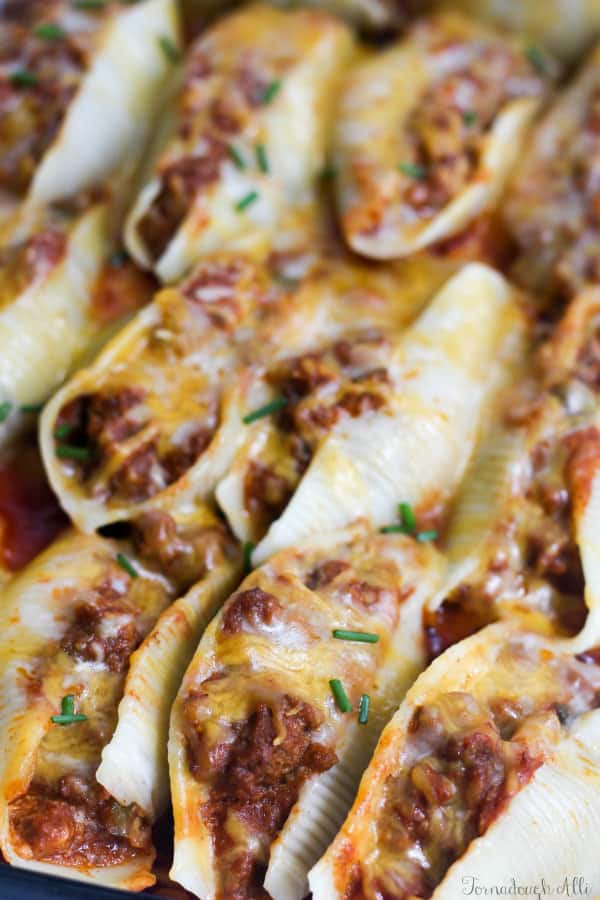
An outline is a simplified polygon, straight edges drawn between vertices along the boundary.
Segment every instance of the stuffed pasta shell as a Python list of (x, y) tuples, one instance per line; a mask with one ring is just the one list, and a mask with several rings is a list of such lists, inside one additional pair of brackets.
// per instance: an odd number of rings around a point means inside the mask
[(597, 212), (597, 173), (600, 157), (600, 47), (596, 47), (574, 81), (563, 92), (535, 131), (527, 152), (516, 170), (503, 207), (503, 215), (517, 243), (518, 255), (513, 272), (518, 280), (539, 294), (552, 298), (569, 299), (587, 285), (599, 283), (598, 250), (600, 243), (600, 223)]
[[(343, 527), (358, 516), (368, 517), (375, 526), (389, 525), (395, 518), (398, 501), (408, 501), (422, 518), (443, 507), (461, 479), (499, 386), (514, 377), (523, 348), (525, 329), (514, 291), (499, 274), (480, 264), (470, 264), (447, 281), (415, 323), (396, 339), (391, 335), (383, 344), (358, 343), (351, 336), (347, 362), (332, 376), (332, 352), (328, 346), (320, 359), (308, 358), (308, 375), (294, 372), (295, 359), (277, 367), (289, 379), (280, 418), (270, 429), (270, 440), (276, 443), (298, 434), (311, 451), (307, 467), (289, 500), (285, 495), (280, 514), (273, 518), (253, 557), (259, 562), (313, 533)], [(235, 531), (240, 492), (250, 503), (253, 466), (264, 464), (269, 448), (260, 421), (256, 432), (249, 435), (250, 447), (240, 454), (244, 475), (243, 480), (233, 471), (217, 488), (218, 499)], [(272, 495), (268, 479), (260, 495), (269, 499)]]
[(165, 289), (110, 343), (89, 369), (82, 370), (48, 403), (42, 421), (42, 449), (50, 480), (62, 503), (78, 526), (88, 531), (119, 519), (130, 519), (144, 508), (183, 509), (194, 497), (209, 497), (231, 466), (237, 449), (249, 434), (243, 419), (254, 404), (256, 374), (264, 368), (266, 359), (279, 357), (286, 347), (314, 341), (327, 317), (334, 318), (333, 330), (362, 308), (368, 323), (395, 323), (396, 329), (409, 322), (443, 276), (444, 267), (402, 266), (402, 272), (378, 272), (323, 260), (320, 273), (291, 283), (266, 267), (239, 256), (221, 255), (198, 265), (178, 288)]
[(41, 407), (50, 394), (81, 361), (104, 341), (126, 317), (149, 300), (153, 289), (152, 280), (116, 252), (116, 240), (111, 203), (100, 201), (78, 210), (49, 211), (27, 235), (17, 229), (0, 254), (0, 444), (31, 420), (36, 407)]
[(450, 566), (441, 592), (428, 604), (424, 618), (430, 654), (433, 658), (450, 645), (497, 618), (518, 618), (527, 628), (574, 638), (579, 646), (597, 640), (600, 605), (597, 530), (600, 476), (600, 408), (598, 404), (598, 359), (594, 354), (600, 310), (600, 295), (596, 289), (581, 295), (572, 303), (551, 340), (539, 350), (538, 377), (527, 380), (509, 393), (497, 422), (482, 447), (464, 481), (447, 528), (445, 548)]
[(598, 708), (599, 669), (596, 650), (576, 657), (540, 637), (503, 626), (492, 626), (447, 651), (421, 675), (384, 731), (360, 786), (352, 811), (329, 849), (309, 875), (314, 900), (355, 897), (362, 900), (431, 898), (453, 900), (471, 888), (489, 889), (546, 883), (549, 892), (558, 897), (567, 872), (579, 874), (593, 897), (600, 889), (600, 870), (595, 852), (600, 818), (600, 715)]
[(337, 197), (343, 231), (351, 249), (372, 258), (387, 259), (405, 256), (461, 232), (494, 206), (527, 135), (529, 125), (544, 99), (548, 78), (531, 63), (520, 44), (457, 15), (447, 14), (418, 22), (402, 42), (376, 54), (353, 67), (343, 86), (334, 142)]
[(139, 263), (153, 269), (163, 281), (177, 281), (200, 257), (222, 249), (258, 252), (286, 251), (305, 238), (312, 226), (317, 176), (324, 166), (329, 123), (339, 78), (352, 52), (351, 32), (340, 22), (319, 11), (280, 11), (266, 5), (255, 4), (224, 18), (196, 41), (190, 52), (184, 80), (171, 126), (165, 125), (151, 173), (129, 217), (126, 234), (128, 248)]
[(423, 598), (434, 588), (440, 573), (440, 559), (433, 548), (402, 535), (372, 535), (360, 523), (345, 532), (321, 536), (278, 555), (247, 578), (207, 629), (184, 679), (172, 712), (169, 753), (175, 826), (175, 854), (171, 877), (203, 900), (268, 896), (301, 899), (306, 893), (306, 873), (332, 837), (352, 799), (353, 792), (378, 734), (392, 708), (422, 665), (423, 646), (418, 635)]
[(179, 43), (177, 6), (174, 0), (147, 0), (134, 6), (116, 3), (80, 3), (75, 0), (10, 0), (3, 4), (0, 37), (3, 47), (0, 111), (0, 191), (10, 203), (25, 201), (28, 207), (41, 207), (96, 187), (110, 176), (130, 177), (143, 149), (173, 67), (172, 57)]
[[(127, 775), (149, 786), (159, 782), (166, 764), (160, 757), (159, 717), (169, 713), (168, 682), (177, 666), (160, 645), (169, 637), (169, 628), (184, 639), (178, 650), (185, 662), (185, 638), (199, 633), (201, 616), (210, 615), (231, 586), (227, 579), (235, 574), (235, 561), (228, 557), (228, 536), (211, 513), (199, 510), (192, 521), (160, 521), (161, 534), (151, 539), (152, 525), (138, 521), (133, 539), (108, 539), (69, 531), (12, 581), (4, 591), (1, 608), (0, 673), (1, 692), (0, 717), (0, 847), (8, 863), (40, 871), (137, 890), (153, 884), (152, 863), (155, 856), (151, 832), (155, 809), (120, 795)], [(131, 758), (116, 765), (104, 759), (102, 781), (96, 777), (103, 751), (126, 729), (138, 735), (132, 743)], [(170, 606), (179, 592), (200, 578), (206, 594), (188, 605)], [(142, 735), (148, 742), (143, 755), (138, 752)], [(146, 698), (135, 693), (147, 689)]]

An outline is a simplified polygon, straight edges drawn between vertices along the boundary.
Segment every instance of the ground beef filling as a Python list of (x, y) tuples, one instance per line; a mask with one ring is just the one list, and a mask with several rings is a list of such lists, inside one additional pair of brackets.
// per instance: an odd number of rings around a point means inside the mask
[[(235, 739), (226, 742), (210, 741), (202, 717), (198, 715), (197, 697), (190, 696), (185, 705), (187, 747), (190, 770), (198, 780), (211, 783), (209, 799), (202, 809), (202, 816), (210, 827), (219, 870), (218, 896), (223, 900), (237, 900), (269, 897), (262, 887), (271, 843), (284, 824), (305, 781), (314, 774), (324, 772), (338, 761), (333, 749), (315, 740), (314, 734), (322, 722), (322, 716), (314, 707), (284, 693), (271, 703), (259, 702), (247, 720), (232, 724)], [(250, 843), (235, 840), (240, 828), (252, 835), (254, 850), (249, 850)]]
[(425, 610), (424, 625), (430, 660), (439, 655), (449, 646), (501, 617), (503, 601), (514, 602), (521, 601), (524, 608), (534, 608), (529, 598), (545, 596), (545, 607), (540, 610), (552, 620), (559, 634), (569, 636), (577, 634), (585, 622), (587, 610), (584, 600), (585, 582), (579, 553), (572, 531), (569, 475), (578, 447), (583, 448), (590, 440), (589, 432), (580, 431), (555, 441), (543, 440), (531, 452), (531, 477), (515, 513), (508, 513), (506, 521), (500, 522), (497, 531), (497, 548), (479, 580), (458, 585), (435, 611)]
[(409, 735), (405, 759), (413, 761), (400, 767), (397, 774), (389, 776), (384, 788), (381, 812), (377, 823), (379, 860), (371, 871), (356, 869), (345, 899), (369, 896), (403, 898), (429, 898), (453, 862), (465, 852), (471, 841), (485, 832), (513, 796), (527, 784), (544, 760), (542, 745), (525, 738), (531, 724), (558, 739), (560, 732), (559, 712), (552, 707), (523, 714), (517, 703), (500, 699), (486, 704), (479, 703), (472, 695), (455, 692), (443, 695), (435, 703), (417, 708), (409, 724)]
[(152, 564), (157, 564), (162, 572), (176, 584), (178, 594), (185, 590), (224, 560), (234, 543), (225, 525), (187, 528), (179, 527), (173, 518), (167, 513), (156, 509), (143, 514), (133, 523), (132, 538), (137, 555)]
[[(55, 40), (46, 40), (20, 22), (7, 20), (0, 26), (0, 62), (5, 73), (0, 79), (0, 188), (22, 195), (26, 192), (37, 166), (56, 137), (66, 111), (77, 90), (87, 65), (87, 38), (83, 35), (67, 35)], [(25, 81), (13, 72), (27, 72), (30, 77)]]
[(409, 205), (420, 217), (429, 218), (436, 214), (459, 193), (472, 177), (479, 164), (482, 140), (507, 102), (523, 96), (534, 96), (542, 91), (542, 82), (523, 55), (501, 45), (487, 45), (468, 67), (450, 74), (432, 85), (421, 98), (406, 129), (412, 140), (412, 151), (401, 186), (403, 202)]
[[(148, 424), (146, 414), (140, 409), (146, 394), (143, 388), (119, 388), (110, 392), (80, 395), (63, 407), (57, 418), (54, 432), (57, 449), (63, 444), (82, 449), (86, 456), (81, 460), (68, 458), (68, 465), (73, 467), (83, 483), (93, 477), (103, 463), (118, 453), (124, 443), (138, 436)], [(120, 467), (110, 476), (105, 490), (108, 496), (131, 502), (142, 502), (179, 480), (207, 449), (218, 426), (218, 412), (215, 405), (202, 423), (190, 430), (178, 444), (160, 446), (155, 436), (139, 440)]]
[(137, 229), (139, 235), (153, 260), (160, 258), (192, 208), (195, 198), (201, 190), (218, 179), (221, 164), (227, 154), (227, 145), (222, 141), (214, 138), (207, 141), (202, 155), (184, 157), (168, 166), (161, 174), (159, 192), (138, 224)]
[(18, 853), (22, 858), (70, 866), (112, 866), (142, 854), (150, 854), (152, 850), (151, 827), (135, 806), (122, 807), (98, 784), (75, 775), (69, 775), (62, 778), (55, 788), (33, 783), (26, 795), (12, 802), (9, 807), (10, 827)]
[(72, 622), (61, 643), (61, 648), (72, 657), (85, 661), (102, 663), (112, 672), (125, 672), (128, 668), (131, 655), (143, 638), (137, 627), (137, 610), (122, 594), (107, 583), (90, 592), (86, 599), (75, 608)]
[(269, 526), (285, 509), (300, 479), (307, 468), (318, 445), (341, 419), (347, 417), (356, 418), (386, 406), (390, 382), (387, 370), (378, 363), (377, 354), (385, 340), (378, 334), (367, 331), (351, 339), (342, 340), (318, 353), (309, 353), (285, 360), (267, 374), (267, 379), (277, 394), (286, 399), (286, 406), (273, 418), (278, 430), (277, 450), (249, 463), (244, 480), (244, 506), (250, 516), (257, 538), (263, 536)]

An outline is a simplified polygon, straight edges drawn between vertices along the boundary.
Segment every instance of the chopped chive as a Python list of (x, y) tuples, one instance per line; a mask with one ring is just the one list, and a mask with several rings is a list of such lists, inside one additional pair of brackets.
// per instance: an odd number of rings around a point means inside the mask
[(368, 694), (362, 694), (360, 698), (358, 720), (359, 724), (367, 724), (368, 720), (370, 703), (370, 698)]
[(56, 456), (65, 459), (71, 459), (81, 461), (88, 461), (91, 457), (91, 450), (86, 447), (82, 447), (66, 444), (58, 444), (56, 448)]
[(106, 4), (106, 0), (73, 0), (74, 7), (79, 9), (86, 10), (93, 10), (102, 9)]
[(20, 412), (27, 414), (39, 414), (42, 410), (45, 404), (25, 404), (20, 406)]
[(384, 534), (388, 534), (399, 533), (405, 534), (407, 533), (405, 525), (396, 524), (383, 526), (379, 529), (380, 533)]
[(12, 408), (12, 404), (7, 401), (3, 401), (5, 402), (0, 403), (0, 423), (4, 422), (8, 417), (10, 413)]
[(525, 56), (536, 71), (542, 74), (546, 74), (547, 70), (546, 60), (544, 55), (540, 49), (534, 45), (531, 45), (525, 49)]
[(168, 36), (162, 35), (159, 39), (159, 45), (162, 50), (164, 55), (168, 61), (174, 64), (179, 62), (181, 58), (181, 54), (178, 48)]
[(438, 536), (438, 531), (433, 529), (431, 530), (419, 532), (416, 536), (416, 539), (421, 542), (427, 542), (436, 540)]
[(75, 700), (74, 695), (70, 694), (63, 697), (61, 703), (61, 714), (51, 716), (51, 721), (56, 724), (62, 725), (66, 725), (87, 720), (87, 716), (83, 714), (75, 714), (74, 710), (75, 706)]
[(261, 407), (260, 407), (244, 416), (242, 420), (244, 424), (250, 424), (260, 419), (268, 416), (283, 409), (287, 404), (287, 399), (283, 397), (279, 397)]
[(235, 204), (235, 209), (239, 212), (243, 211), (253, 204), (257, 200), (259, 196), (258, 192), (255, 189), (247, 194), (242, 198)]
[(59, 25), (55, 23), (43, 23), (35, 28), (34, 33), (37, 37), (47, 40), (59, 40), (64, 38), (66, 33), (64, 29)]
[(424, 179), (427, 175), (427, 170), (424, 166), (417, 163), (405, 162), (400, 162), (398, 165), (398, 169), (404, 174), (415, 179)]
[(351, 641), (366, 643), (377, 643), (379, 640), (379, 635), (375, 633), (357, 631), (340, 629), (334, 629), (332, 632), (333, 637), (337, 639)]
[(338, 679), (330, 679), (329, 684), (339, 710), (344, 713), (352, 711), (352, 706), (343, 686), (342, 682)]
[(274, 273), (272, 277), (282, 285), (288, 288), (296, 288), (300, 282), (301, 279), (288, 276), (283, 273)]
[(417, 522), (415, 514), (411, 505), (405, 501), (398, 504), (398, 510), (401, 523), (409, 532), (414, 532), (417, 528)]
[(116, 560), (120, 567), (126, 572), (133, 578), (138, 578), (138, 573), (130, 561), (125, 555), (121, 553), (117, 553)]
[(26, 87), (31, 86), (36, 86), (38, 83), (38, 76), (33, 72), (25, 70), (17, 70), (11, 73), (10, 78), (13, 85)]
[(263, 104), (267, 105), (271, 103), (279, 92), (281, 88), (282, 84), (281, 80), (274, 80), (267, 85), (264, 91), (262, 99)]
[(337, 169), (332, 162), (327, 162), (320, 172), (319, 177), (324, 180), (331, 180), (336, 177), (337, 173)]
[(54, 432), (54, 436), (57, 440), (61, 441), (68, 437), (72, 430), (73, 430), (73, 426), (67, 423), (65, 423), (57, 426)]
[(229, 144), (227, 148), (228, 153), (230, 157), (237, 167), (238, 169), (243, 170), (247, 167), (244, 159), (241, 154), (233, 144)]
[(472, 110), (464, 111), (462, 118), (463, 118), (463, 123), (467, 126), (472, 127), (476, 122), (478, 117), (476, 112)]
[(244, 572), (248, 573), (253, 570), (252, 559), (252, 554), (254, 550), (256, 545), (250, 541), (244, 543), (243, 552)]
[(258, 144), (256, 147), (256, 156), (258, 165), (261, 172), (265, 174), (269, 173), (270, 169), (267, 155), (266, 150), (264, 144)]

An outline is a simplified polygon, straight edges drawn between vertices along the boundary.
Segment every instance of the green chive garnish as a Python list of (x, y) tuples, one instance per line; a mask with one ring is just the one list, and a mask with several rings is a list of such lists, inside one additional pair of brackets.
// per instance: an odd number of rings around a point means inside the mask
[(243, 170), (247, 167), (244, 159), (240, 153), (234, 145), (229, 144), (227, 148), (228, 153), (230, 157), (238, 169)]
[(86, 447), (82, 447), (66, 444), (58, 444), (56, 448), (56, 456), (65, 459), (71, 459), (81, 461), (88, 461), (91, 457), (91, 450)]
[(401, 502), (398, 507), (399, 515), (402, 525), (406, 528), (408, 532), (414, 532), (417, 528), (417, 522), (416, 517), (411, 505), (405, 502)]
[(51, 721), (56, 724), (62, 725), (66, 725), (87, 720), (87, 716), (83, 714), (75, 714), (74, 709), (75, 700), (74, 695), (70, 694), (63, 697), (61, 703), (61, 714), (51, 716)]
[(547, 71), (546, 60), (542, 52), (538, 47), (531, 45), (525, 49), (525, 55), (530, 63), (539, 73), (546, 74)]
[(27, 414), (38, 414), (42, 411), (44, 404), (25, 404), (20, 406), (20, 412)]
[(256, 156), (258, 165), (261, 172), (265, 174), (270, 173), (269, 164), (265, 146), (262, 144), (258, 144), (256, 147)]
[(331, 180), (336, 177), (337, 173), (337, 169), (332, 162), (328, 162), (323, 168), (319, 174), (319, 177), (324, 180)]
[(106, 0), (74, 0), (73, 4), (76, 8), (84, 10), (95, 10), (102, 9), (106, 4)]
[(283, 409), (287, 404), (287, 399), (283, 397), (279, 397), (244, 416), (242, 420), (244, 424), (250, 424), (260, 419), (268, 416)]
[(59, 25), (55, 23), (43, 23), (34, 29), (34, 34), (38, 37), (47, 40), (59, 40), (64, 38), (66, 33), (64, 29)]
[(174, 64), (179, 62), (181, 58), (181, 54), (178, 48), (168, 36), (162, 35), (159, 39), (159, 45), (168, 61)]
[(368, 721), (370, 702), (370, 698), (368, 694), (362, 694), (360, 698), (358, 720), (359, 724), (366, 724)]
[(366, 643), (377, 643), (379, 640), (379, 635), (375, 633), (338, 629), (334, 629), (332, 632), (333, 637), (337, 639), (351, 641)]
[(67, 438), (73, 429), (72, 425), (65, 423), (56, 427), (54, 432), (54, 436), (57, 440), (62, 441)]
[(17, 70), (11, 73), (10, 79), (13, 85), (18, 86), (30, 87), (38, 84), (38, 76), (33, 72), (25, 70)]
[(300, 279), (288, 276), (283, 273), (274, 273), (273, 278), (283, 286), (287, 288), (296, 288), (300, 282)]
[(133, 578), (138, 578), (138, 573), (130, 561), (125, 555), (121, 553), (117, 553), (116, 560), (120, 567), (126, 572)]
[(329, 684), (339, 710), (344, 713), (352, 711), (352, 706), (343, 686), (342, 682), (338, 679), (330, 679)]
[(438, 536), (438, 531), (433, 529), (431, 530), (419, 532), (416, 536), (416, 539), (421, 542), (427, 542), (436, 540)]
[(8, 417), (10, 413), (12, 408), (12, 404), (7, 401), (3, 401), (5, 402), (0, 403), (0, 423), (4, 422)]
[(476, 123), (478, 117), (476, 112), (472, 110), (463, 112), (463, 121), (465, 125), (471, 127)]
[(262, 99), (263, 104), (270, 104), (279, 92), (283, 83), (279, 80), (274, 80), (265, 88)]
[(257, 191), (253, 190), (246, 195), (238, 201), (235, 205), (235, 209), (239, 212), (243, 211), (251, 205), (258, 199), (259, 195)]
[(379, 529), (380, 533), (385, 534), (392, 534), (396, 533), (407, 534), (405, 526), (399, 524), (390, 525), (384, 526)]
[(252, 554), (254, 550), (256, 545), (251, 542), (245, 542), (243, 548), (243, 552), (244, 572), (247, 573), (251, 572), (253, 568), (252, 563)]
[(423, 166), (417, 163), (405, 162), (400, 162), (398, 165), (398, 169), (404, 174), (415, 179), (424, 179), (427, 175), (427, 169)]

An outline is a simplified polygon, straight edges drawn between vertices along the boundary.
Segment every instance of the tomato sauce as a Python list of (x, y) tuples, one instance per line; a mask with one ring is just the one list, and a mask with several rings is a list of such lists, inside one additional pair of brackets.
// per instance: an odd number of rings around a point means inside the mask
[(14, 572), (21, 568), (46, 547), (61, 530), (67, 526), (68, 521), (48, 483), (37, 448), (29, 446), (6, 459), (0, 460), (0, 565)]

